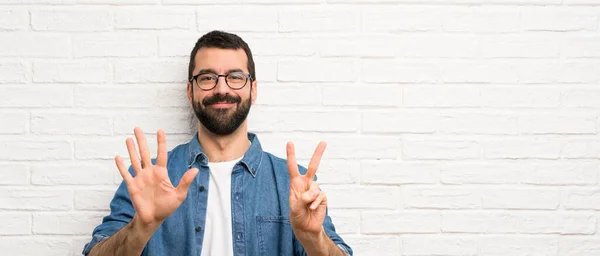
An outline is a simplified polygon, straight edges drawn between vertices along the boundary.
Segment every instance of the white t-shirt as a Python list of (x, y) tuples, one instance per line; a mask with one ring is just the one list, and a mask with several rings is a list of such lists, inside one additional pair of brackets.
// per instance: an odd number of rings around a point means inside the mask
[(231, 176), (234, 165), (243, 158), (225, 162), (208, 163), (210, 172), (208, 190), (206, 221), (201, 256), (233, 256), (232, 220), (231, 219)]

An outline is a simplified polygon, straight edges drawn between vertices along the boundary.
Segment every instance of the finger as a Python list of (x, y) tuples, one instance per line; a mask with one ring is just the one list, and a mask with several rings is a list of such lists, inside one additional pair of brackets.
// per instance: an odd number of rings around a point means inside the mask
[(147, 167), (151, 166), (151, 159), (148, 146), (147, 143), (146, 138), (143, 133), (142, 129), (138, 127), (134, 128), (134, 133), (139, 147), (140, 155), (143, 166), (143, 167)]
[(301, 200), (303, 205), (307, 205), (313, 202), (319, 195), (320, 191), (309, 190), (309, 191), (304, 192), (301, 197)]
[(121, 157), (117, 155), (115, 158), (115, 162), (119, 171), (121, 176), (128, 186), (130, 186), (129, 185), (133, 179), (133, 178), (129, 172), (127, 167), (124, 163)]
[(157, 166), (166, 167), (167, 161), (167, 155), (166, 140), (166, 136), (163, 130), (161, 128), (157, 133), (157, 141), (158, 145), (157, 156), (156, 164)]
[(139, 159), (135, 144), (134, 145), (133, 139), (127, 137), (126, 142), (126, 143), (132, 166), (134, 170), (134, 172), (136, 176), (141, 172), (142, 168), (141, 163)]
[(294, 145), (292, 142), (288, 142), (286, 146), (287, 156), (287, 160), (288, 170), (290, 177), (290, 179), (295, 177), (300, 176), (297, 163), (295, 156), (295, 152)]
[(318, 206), (322, 205), (326, 205), (327, 200), (326, 199), (326, 195), (324, 192), (320, 192), (319, 195), (316, 200), (314, 200), (310, 206), (310, 209), (313, 210), (317, 209)]
[(313, 179), (318, 168), (323, 154), (325, 150), (327, 144), (323, 141), (321, 141), (318, 145), (309, 163), (308, 168), (306, 175), (306, 176), (309, 180), (313, 180)]
[(198, 174), (199, 170), (196, 168), (192, 168), (186, 172), (180, 180), (180, 181), (176, 189), (180, 197), (184, 199), (187, 195), (188, 190), (196, 175)]

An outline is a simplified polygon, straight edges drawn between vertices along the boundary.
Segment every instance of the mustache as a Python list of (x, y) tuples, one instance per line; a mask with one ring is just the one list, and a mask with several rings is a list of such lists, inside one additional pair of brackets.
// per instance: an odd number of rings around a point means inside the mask
[(223, 95), (221, 94), (217, 94), (217, 95), (210, 97), (206, 97), (202, 102), (203, 105), (211, 105), (220, 102), (233, 103), (237, 103), (241, 101), (241, 98), (239, 97), (235, 97), (231, 95), (227, 94)]

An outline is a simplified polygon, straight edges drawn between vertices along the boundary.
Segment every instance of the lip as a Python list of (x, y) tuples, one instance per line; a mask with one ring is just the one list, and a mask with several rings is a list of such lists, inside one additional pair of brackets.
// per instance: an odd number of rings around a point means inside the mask
[(211, 104), (210, 107), (217, 108), (228, 108), (234, 105), (233, 103), (222, 102), (218, 102), (218, 103)]

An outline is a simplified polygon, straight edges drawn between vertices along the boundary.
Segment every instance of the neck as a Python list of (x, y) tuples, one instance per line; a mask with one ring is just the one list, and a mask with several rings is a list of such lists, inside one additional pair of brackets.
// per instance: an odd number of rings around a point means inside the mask
[(247, 134), (246, 121), (233, 133), (228, 135), (218, 135), (213, 133), (208, 130), (201, 124), (198, 125), (198, 139), (203, 151), (209, 159), (209, 162), (222, 162), (229, 161), (243, 157), (243, 156), (250, 146), (250, 142), (248, 139)]

